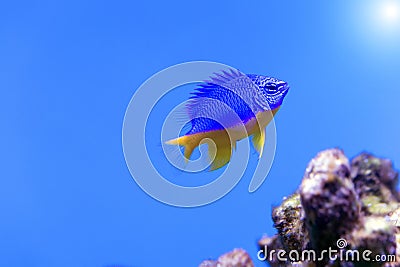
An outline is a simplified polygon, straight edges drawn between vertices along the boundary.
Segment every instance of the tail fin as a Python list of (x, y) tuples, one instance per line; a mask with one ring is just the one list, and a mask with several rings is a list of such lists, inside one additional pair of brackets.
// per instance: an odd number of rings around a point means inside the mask
[[(226, 165), (230, 161), (232, 153), (232, 147), (230, 139), (228, 133), (225, 131), (216, 131), (210, 133), (206, 136), (199, 134), (187, 135), (171, 140), (167, 141), (166, 144), (173, 145), (179, 145), (184, 147), (184, 155), (186, 162), (189, 160), (191, 155), (196, 147), (199, 146), (201, 140), (205, 137), (212, 139), (215, 145), (211, 145), (206, 141), (208, 144), (209, 160), (212, 161), (210, 171), (218, 169)], [(237, 145), (234, 142), (233, 146)]]
[(191, 154), (192, 154), (194, 149), (199, 145), (192, 141), (188, 136), (183, 136), (181, 137), (167, 141), (166, 144), (173, 145), (179, 145), (184, 147), (184, 153), (185, 161), (187, 162), (190, 158)]

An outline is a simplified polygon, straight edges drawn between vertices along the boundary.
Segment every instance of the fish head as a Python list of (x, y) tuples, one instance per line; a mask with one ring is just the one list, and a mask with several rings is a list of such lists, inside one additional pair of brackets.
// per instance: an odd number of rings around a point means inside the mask
[(289, 86), (287, 82), (271, 77), (264, 77), (261, 82), (257, 84), (261, 92), (266, 98), (271, 109), (275, 109), (281, 105), (283, 100), (288, 92), (290, 87)]

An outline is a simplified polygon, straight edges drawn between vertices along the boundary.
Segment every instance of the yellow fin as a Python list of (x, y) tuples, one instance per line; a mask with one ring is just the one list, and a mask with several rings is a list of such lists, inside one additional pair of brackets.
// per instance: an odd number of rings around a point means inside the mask
[[(220, 168), (224, 166), (230, 161), (232, 153), (232, 148), (229, 136), (226, 132), (222, 132), (224, 133), (219, 133), (218, 137), (214, 138), (212, 138), (215, 144), (216, 145), (210, 145), (208, 146), (208, 150), (209, 156), (212, 161), (210, 169), (210, 171), (212, 171)], [(215, 154), (215, 158), (212, 160), (212, 158)]]
[[(210, 168), (210, 171), (218, 169), (226, 165), (230, 161), (233, 147), (237, 147), (235, 142), (232, 147), (228, 133), (224, 130), (219, 130), (212, 132), (208, 132), (207, 135), (203, 133), (201, 134), (186, 135), (172, 140), (167, 141), (166, 144), (184, 146), (184, 155), (186, 163), (189, 160), (191, 155), (196, 147), (199, 146), (200, 142), (203, 138), (207, 138), (212, 139), (207, 141), (208, 145), (208, 152), (210, 160), (212, 160)], [(210, 144), (211, 141), (212, 140), (215, 145)]]
[(260, 129), (260, 131), (258, 131), (253, 135), (252, 142), (254, 147), (259, 154), (259, 157), (260, 159), (262, 155), (265, 142), (265, 129)]
[(191, 154), (192, 154), (194, 149), (198, 146), (197, 138), (195, 136), (187, 135), (174, 139), (170, 140), (164, 143), (171, 145), (179, 145), (184, 147), (184, 153), (185, 161), (187, 162), (190, 158)]
[(226, 165), (230, 160), (232, 152), (232, 147), (231, 149), (230, 144), (225, 144), (227, 145), (217, 145), (217, 147), (209, 147), (209, 153), (210, 157), (214, 155), (215, 155), (215, 157), (211, 164), (210, 171), (212, 171), (220, 168)]

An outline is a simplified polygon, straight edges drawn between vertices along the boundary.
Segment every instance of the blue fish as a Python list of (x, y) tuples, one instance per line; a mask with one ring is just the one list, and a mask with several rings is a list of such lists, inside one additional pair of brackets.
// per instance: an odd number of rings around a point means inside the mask
[(287, 83), (276, 78), (252, 74), (244, 74), (237, 70), (232, 70), (216, 73), (198, 87), (193, 93), (186, 106), (186, 110), (189, 116), (191, 127), (187, 133), (180, 137), (166, 142), (167, 144), (184, 146), (184, 159), (189, 160), (194, 149), (204, 140), (208, 145), (208, 149), (211, 165), (210, 170), (216, 170), (226, 165), (231, 159), (232, 151), (236, 146), (237, 141), (251, 136), (254, 147), (261, 157), (265, 141), (265, 129), (276, 113), (280, 108), (289, 88)]

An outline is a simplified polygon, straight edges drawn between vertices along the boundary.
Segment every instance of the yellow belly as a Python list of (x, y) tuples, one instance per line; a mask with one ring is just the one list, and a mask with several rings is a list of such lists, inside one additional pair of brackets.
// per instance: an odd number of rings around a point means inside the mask
[(199, 136), (193, 136), (195, 140), (199, 138), (201, 140), (205, 138), (211, 138), (216, 142), (222, 139), (225, 140), (226, 138), (226, 132), (228, 133), (232, 141), (236, 142), (257, 133), (261, 130), (265, 128), (271, 121), (276, 113), (280, 109), (278, 108), (271, 111), (260, 112), (256, 114), (256, 118), (254, 118), (247, 122), (244, 126), (242, 125), (230, 128), (225, 129), (206, 132), (194, 134)]
[[(269, 111), (267, 111), (256, 114), (256, 118), (253, 118), (244, 125), (237, 126), (230, 128), (187, 135), (168, 141), (167, 144), (185, 146), (184, 155), (187, 160), (189, 159), (194, 149), (202, 143), (208, 144), (209, 153), (211, 158), (214, 158), (211, 166), (211, 170), (217, 169), (225, 165), (230, 159), (232, 148), (236, 147), (236, 142), (253, 135), (253, 145), (256, 137), (260, 137), (260, 134), (264, 132), (265, 127), (270, 123), (279, 108)], [(264, 135), (262, 135), (262, 139), (257, 139), (263, 142), (254, 145), (261, 157), (262, 149), (264, 142)]]

